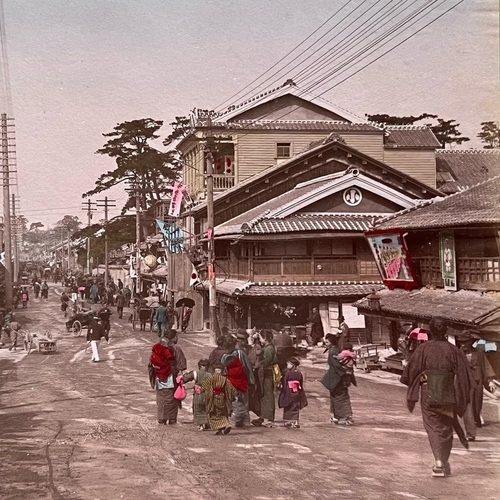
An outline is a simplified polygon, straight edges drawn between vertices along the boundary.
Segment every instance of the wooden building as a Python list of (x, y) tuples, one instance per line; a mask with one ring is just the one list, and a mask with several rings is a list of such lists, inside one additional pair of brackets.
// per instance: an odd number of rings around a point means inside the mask
[(500, 341), (500, 175), (460, 192), (433, 200), (425, 205), (407, 210), (386, 219), (375, 226), (380, 231), (402, 230), (406, 235), (406, 242), (419, 286), (413, 290), (396, 289), (379, 292), (377, 300), (360, 299), (356, 305), (361, 313), (367, 316), (371, 334), (374, 340), (391, 341), (390, 332), (398, 331), (398, 326), (403, 322), (426, 328), (432, 316), (437, 315), (448, 319), (451, 334), (462, 336), (464, 331), (471, 337)]

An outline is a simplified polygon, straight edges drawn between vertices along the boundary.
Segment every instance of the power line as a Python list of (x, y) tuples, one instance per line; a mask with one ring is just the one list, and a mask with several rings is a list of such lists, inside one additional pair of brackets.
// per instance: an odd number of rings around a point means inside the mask
[[(301, 42), (297, 45), (271, 67), (239, 91), (224, 101), (219, 105), (214, 108), (215, 109), (222, 108), (223, 105), (228, 102), (232, 102), (232, 99), (259, 80), (265, 75), (282, 62), (290, 55), (294, 52), (308, 40), (312, 37), (324, 26), (331, 20), (348, 5), (353, 1), (349, 0), (339, 9), (322, 24)], [(251, 90), (246, 93), (238, 99), (243, 99), (247, 95), (257, 88), (261, 86), (276, 74), (275, 72), (272, 76), (265, 80)], [(308, 46), (305, 50), (308, 50), (312, 46)], [(303, 51), (299, 56), (305, 52)]]

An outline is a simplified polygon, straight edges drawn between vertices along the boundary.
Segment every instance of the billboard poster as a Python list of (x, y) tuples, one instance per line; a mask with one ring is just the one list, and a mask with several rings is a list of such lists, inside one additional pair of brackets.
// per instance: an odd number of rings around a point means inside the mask
[(456, 263), (455, 252), (454, 233), (449, 231), (447, 232), (441, 232), (439, 236), (440, 259), (441, 271), (445, 290), (457, 291)]
[(365, 232), (370, 247), (378, 267), (379, 272), (385, 285), (389, 288), (404, 288), (409, 289), (416, 288), (418, 285), (410, 256), (403, 237), (402, 231), (398, 229), (393, 229), (389, 230), (376, 230)]

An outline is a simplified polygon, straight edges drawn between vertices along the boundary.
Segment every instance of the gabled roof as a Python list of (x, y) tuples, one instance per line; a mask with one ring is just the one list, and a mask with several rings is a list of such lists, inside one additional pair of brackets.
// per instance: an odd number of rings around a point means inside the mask
[(483, 225), (500, 225), (500, 175), (461, 192), (432, 200), (426, 205), (394, 214), (376, 225), (376, 229), (390, 229), (394, 228), (409, 229), (424, 229), (461, 227)]
[(351, 187), (361, 188), (368, 192), (375, 193), (400, 207), (413, 207), (416, 201), (402, 192), (382, 183), (355, 169), (349, 169), (344, 172), (340, 172), (297, 184), (294, 188), (259, 205), (217, 226), (215, 230), (216, 236), (222, 236), (244, 234), (272, 234), (314, 231), (343, 232), (364, 232), (371, 228), (377, 217), (381, 217), (383, 213), (319, 213), (310, 211), (309, 207), (319, 201)]
[(500, 175), (500, 150), (496, 149), (474, 150), (452, 150), (440, 149), (436, 151), (437, 185), (438, 189), (444, 193), (449, 194), (457, 192), (484, 181), (495, 176)]
[(229, 106), (226, 111), (221, 112), (218, 117), (214, 120), (215, 123), (226, 122), (231, 120), (246, 111), (283, 96), (291, 95), (310, 102), (327, 110), (341, 117), (350, 122), (366, 123), (366, 120), (310, 92), (302, 89), (295, 84), (292, 80), (289, 80), (283, 85), (262, 93), (257, 96), (244, 101), (236, 105)]
[(394, 148), (403, 149), (435, 149), (442, 146), (430, 128), (426, 126), (400, 125), (398, 126), (388, 126), (385, 128), (386, 132), (384, 147), (390, 149)]

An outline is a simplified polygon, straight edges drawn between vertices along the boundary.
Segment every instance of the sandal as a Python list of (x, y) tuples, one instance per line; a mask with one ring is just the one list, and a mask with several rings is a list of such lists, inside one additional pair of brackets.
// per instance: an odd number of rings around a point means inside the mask
[(263, 424), (263, 425), (268, 428), (275, 428), (276, 426), (276, 424), (272, 421), (268, 421)]
[(432, 477), (446, 477), (445, 470), (445, 468), (441, 466), (441, 467), (434, 466), (432, 470)]
[(215, 433), (215, 435), (222, 435), (223, 433), (223, 429), (218, 429)]
[(228, 426), (224, 428), (222, 432), (223, 432), (224, 436), (225, 435), (229, 434), (232, 428), (231, 426)]

